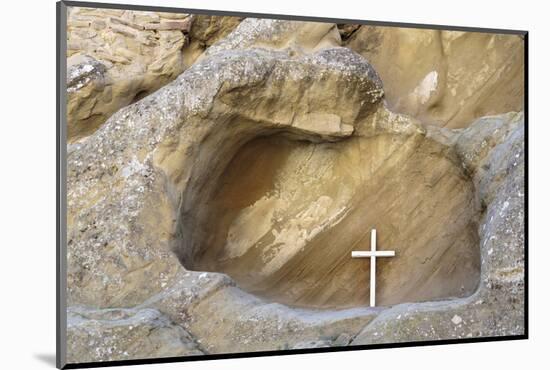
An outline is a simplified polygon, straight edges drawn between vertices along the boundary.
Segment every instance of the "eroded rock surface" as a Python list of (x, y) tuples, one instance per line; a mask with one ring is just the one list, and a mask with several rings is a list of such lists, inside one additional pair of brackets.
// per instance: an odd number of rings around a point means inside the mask
[(189, 35), (190, 39), (190, 43), (184, 55), (184, 60), (187, 66), (192, 65), (201, 54), (211, 46), (228, 35), (239, 25), (243, 18), (239, 17), (228, 16), (194, 15), (193, 24)]
[(141, 359), (161, 357), (203, 355), (192, 337), (180, 326), (173, 323), (158, 311), (153, 309), (131, 310), (118, 309), (106, 310), (96, 310), (79, 307), (72, 307), (68, 313), (68, 362), (87, 362), (113, 360)]
[(384, 84), (388, 106), (392, 111), (412, 115), (425, 123), (454, 128), (466, 127), (479, 117), (523, 110), (524, 96), (524, 63), (523, 40), (519, 35), (497, 34), (373, 26), (347, 27), (341, 26), (340, 29), (346, 45), (366, 57), (380, 75)]
[(201, 229), (194, 228), (204, 216), (199, 209), (200, 201), (217, 187), (217, 179), (240, 146), (256, 136), (284, 132), (292, 137), (314, 141), (334, 141), (352, 134), (356, 123), (372, 111), (382, 96), (380, 81), (368, 63), (347, 48), (331, 48), (294, 59), (285, 51), (250, 50), (225, 51), (214, 55), (189, 69), (174, 82), (157, 93), (115, 114), (97, 134), (72, 147), (68, 156), (68, 204), (69, 302), (107, 306), (134, 305), (163, 288), (181, 268), (170, 249), (176, 249), (180, 259), (185, 260), (194, 254)]
[[(512, 113), (479, 119), (467, 129), (447, 129), (391, 112), (383, 103), (384, 91), (380, 77), (366, 59), (341, 44), (341, 36), (336, 26), (317, 23), (246, 19), (229, 35), (218, 40), (170, 84), (113, 114), (95, 133), (67, 147), (69, 358), (75, 361), (100, 361), (129, 358), (304, 348), (418, 340), (519, 334), (523, 333), (523, 180), (523, 113)], [(397, 250), (397, 256), (390, 261), (379, 261), (380, 307), (364, 307), (368, 296), (368, 264), (348, 257), (351, 249), (369, 249), (367, 234), (371, 227), (379, 229), (379, 248)], [(102, 81), (104, 68), (89, 58), (90, 68), (74, 69), (75, 86), (87, 80), (86, 87)], [(129, 339), (118, 347), (110, 341), (121, 334)], [(132, 351), (145, 347), (139, 355)]]
[(301, 54), (310, 52), (331, 46), (340, 46), (341, 40), (336, 24), (315, 22), (291, 22), (283, 20), (257, 19), (248, 19), (244, 22), (241, 22), (235, 30), (226, 37), (222, 39), (206, 51), (205, 56), (215, 54), (225, 50), (258, 48), (263, 49), (282, 49), (287, 50), (292, 54)]
[[(197, 16), (182, 14), (111, 9), (99, 9), (75, 7), (69, 7), (68, 14), (67, 42), (68, 72), (67, 88), (68, 108), (68, 141), (75, 141), (92, 133), (117, 110), (151, 93), (174, 79), (186, 68), (210, 45), (236, 27), (241, 19), (230, 17)], [(75, 70), (87, 70), (92, 69), (100, 71), (94, 77), (84, 81), (73, 74)]]
[(101, 65), (101, 77), (68, 89), (68, 140), (72, 141), (88, 135), (94, 131), (118, 109), (154, 91), (173, 79), (183, 71), (184, 67), (182, 50), (188, 41), (187, 34), (191, 26), (192, 17), (183, 14), (175, 20), (171, 14), (125, 10), (70, 7), (68, 11), (68, 51), (68, 87), (72, 85), (73, 77), (70, 70), (77, 68), (86, 70), (95, 65)]
[[(468, 298), (431, 303), (398, 305), (384, 312), (362, 330), (351, 344), (391, 343), (441, 339), (512, 335), (519, 335), (525, 333), (524, 320), (524, 256), (524, 193), (524, 125), (523, 114), (509, 114), (503, 116), (480, 119), (458, 137), (457, 144), (462, 150), (467, 147), (473, 150), (464, 152), (465, 163), (478, 163), (472, 169), (479, 197), (487, 205), (479, 228), (481, 257), (481, 282), (476, 292)], [(491, 131), (485, 129), (490, 125)]]
[[(366, 260), (350, 260), (351, 250), (368, 250), (370, 246), (370, 229), (377, 228), (379, 248), (395, 250), (398, 258), (379, 260), (377, 282), (380, 291), (376, 301), (381, 305), (466, 296), (474, 292), (479, 282), (479, 252), (477, 230), (478, 209), (472, 182), (449, 147), (427, 138), (425, 130), (412, 124), (409, 132), (394, 132), (386, 124), (394, 120), (398, 125), (400, 117), (382, 109), (356, 128), (353, 138), (333, 143), (320, 144), (293, 141), (275, 136), (259, 138), (248, 143), (237, 153), (222, 176), (223, 185), (218, 188), (212, 198), (201, 203), (201, 208), (211, 207), (204, 224), (195, 226), (204, 229), (205, 238), (199, 241), (200, 249), (187, 267), (197, 270), (222, 271), (236, 279), (240, 286), (275, 301), (296, 306), (342, 308), (368, 304), (369, 285), (365, 283), (370, 267)], [(375, 134), (373, 128), (382, 120), (387, 127)]]

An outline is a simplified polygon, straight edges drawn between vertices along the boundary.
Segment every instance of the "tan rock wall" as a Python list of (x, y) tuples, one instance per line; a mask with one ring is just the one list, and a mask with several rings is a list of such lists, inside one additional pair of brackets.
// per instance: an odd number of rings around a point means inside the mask
[(376, 120), (390, 121), (399, 117), (382, 110), (350, 139), (331, 144), (309, 144), (278, 137), (261, 138), (248, 143), (234, 158), (221, 178), (221, 183), (211, 200), (196, 207), (212, 209), (206, 224), (197, 226), (209, 231), (201, 242), (196, 262), (186, 267), (196, 270), (219, 271), (227, 273), (242, 287), (270, 300), (296, 306), (334, 308), (368, 305), (369, 293), (368, 279), (370, 268), (368, 260), (350, 259), (352, 250), (370, 250), (370, 229), (378, 229), (378, 249), (396, 250), (397, 258), (379, 259), (377, 271), (378, 293), (377, 303), (382, 305), (465, 296), (472, 294), (479, 282), (479, 253), (477, 231), (478, 210), (472, 183), (448, 147), (429, 139), (421, 132), (414, 135), (400, 135), (387, 132), (371, 137), (368, 127)]
[(363, 55), (374, 67), (382, 79), (389, 108), (393, 111), (408, 114), (419, 119), (425, 123), (454, 128), (466, 127), (477, 118), (484, 116), (522, 110), (524, 102), (524, 75), (523, 42), (520, 36), (513, 35), (372, 26), (364, 26), (353, 28), (341, 26), (341, 32), (347, 46)]
[[(353, 41), (365, 29), (351, 27), (341, 35), (334, 24), (248, 19), (201, 54), (208, 42), (197, 36), (197, 53), (188, 58), (195, 63), (170, 84), (117, 111), (91, 135), (67, 147), (67, 245), (70, 357), (96, 361), (124, 359), (130, 356), (163, 356), (354, 345), (358, 344), (523, 334), (524, 196), (524, 117), (520, 112), (479, 119), (465, 131), (426, 125), (437, 112), (475, 115), (476, 91), (491, 101), (501, 101), (499, 87), (515, 75), (502, 68), (493, 46), (501, 41), (482, 38), (467, 42), (469, 35), (412, 35), (417, 52), (412, 59), (394, 49), (396, 63), (403, 59), (411, 75), (397, 69), (410, 91), (401, 96), (424, 122), (392, 111), (392, 97), (384, 103), (382, 80), (364, 57), (339, 44)], [(106, 86), (114, 85), (113, 72), (134, 64), (103, 60), (97, 55), (71, 55), (69, 92), (82, 94), (83, 110), (92, 114), (110, 101)], [(379, 232), (379, 248), (396, 250), (396, 257), (378, 263), (378, 303), (385, 306), (368, 307), (368, 262), (349, 258), (351, 249), (368, 249), (368, 232), (375, 227)], [(165, 29), (186, 21), (185, 15), (140, 14), (140, 22), (118, 11), (106, 12), (117, 20), (108, 24), (125, 32), (108, 31), (133, 42), (134, 23), (155, 24), (154, 35), (182, 31)], [(475, 50), (483, 50), (493, 74), (469, 65)], [(438, 36), (441, 40), (440, 54), (424, 55)], [(440, 81), (456, 74), (459, 85)], [(452, 86), (461, 100), (448, 100)], [(430, 64), (443, 55), (444, 66)], [(475, 40), (489, 43), (472, 49)], [(116, 48), (118, 36), (106, 43)], [(462, 103), (464, 110), (448, 110)], [(469, 83), (477, 89), (468, 94)]]
[[(77, 88), (68, 89), (68, 141), (73, 141), (91, 134), (115, 112), (122, 107), (142, 98), (173, 80), (185, 69), (210, 45), (228, 33), (242, 20), (236, 17), (195, 16), (184, 14), (108, 9), (98, 9), (70, 7), (68, 11), (67, 46), (68, 84), (72, 84), (71, 73), (73, 68), (78, 68), (93, 63), (101, 65), (102, 72)], [(196, 29), (191, 32), (195, 19), (197, 23)]]

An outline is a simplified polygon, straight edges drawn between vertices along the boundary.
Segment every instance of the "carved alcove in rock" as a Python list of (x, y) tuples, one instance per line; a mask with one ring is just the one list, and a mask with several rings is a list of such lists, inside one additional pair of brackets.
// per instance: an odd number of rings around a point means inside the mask
[(363, 260), (351, 259), (351, 250), (368, 250), (371, 227), (378, 230), (378, 248), (396, 250), (396, 258), (378, 259), (377, 280), (377, 305), (386, 305), (469, 296), (478, 287), (480, 272), (479, 239), (477, 232), (479, 212), (471, 179), (461, 166), (453, 149), (421, 134), (407, 135), (384, 132), (372, 136), (363, 134), (360, 126), (351, 137), (334, 142), (313, 142), (283, 133), (260, 135), (236, 145), (225, 168), (211, 172), (198, 194), (193, 194), (191, 209), (200, 211), (183, 217), (182, 234), (194, 236), (185, 240), (180, 248), (193, 253), (181, 257), (186, 269), (228, 273), (241, 288), (267, 300), (300, 307), (334, 309), (368, 305), (370, 264)]

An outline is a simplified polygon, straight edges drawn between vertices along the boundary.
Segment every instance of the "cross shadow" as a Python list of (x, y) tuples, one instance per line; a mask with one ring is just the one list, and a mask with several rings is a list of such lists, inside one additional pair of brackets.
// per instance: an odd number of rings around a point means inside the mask
[(45, 354), (43, 353), (41, 354), (34, 354), (34, 357), (44, 363), (53, 367), (57, 366), (56, 365), (56, 355), (54, 354), (49, 353)]

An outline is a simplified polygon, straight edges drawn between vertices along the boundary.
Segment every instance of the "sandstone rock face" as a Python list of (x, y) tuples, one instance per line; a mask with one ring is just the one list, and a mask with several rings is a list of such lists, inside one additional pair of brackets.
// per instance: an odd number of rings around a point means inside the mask
[(439, 339), (511, 335), (516, 335), (524, 333), (524, 230), (524, 129), (523, 114), (509, 114), (503, 116), (480, 119), (457, 138), (456, 146), (464, 151), (465, 164), (470, 166), (479, 197), (486, 206), (479, 229), (481, 257), (481, 281), (476, 293), (467, 298), (449, 301), (398, 305), (384, 312), (364, 328), (351, 344), (393, 343)]
[[(172, 323), (158, 311), (153, 309), (131, 310), (116, 309), (99, 311), (90, 309), (73, 307), (68, 311), (68, 324), (69, 362), (83, 362), (136, 359), (162, 357), (199, 355), (203, 354), (191, 337), (182, 327)], [(93, 352), (86, 349), (94, 348)]]
[[(368, 305), (369, 287), (366, 281), (370, 267), (366, 260), (350, 260), (351, 250), (370, 249), (370, 230), (375, 227), (379, 233), (378, 248), (395, 250), (399, 258), (380, 260), (377, 279), (380, 289), (377, 300), (380, 305), (471, 295), (479, 283), (479, 252), (476, 221), (478, 217), (473, 184), (447, 146), (426, 138), (424, 129), (413, 125), (408, 133), (394, 131), (388, 127), (387, 122), (410, 123), (382, 109), (358, 128), (353, 137), (340, 142), (322, 144), (291, 141), (275, 136), (250, 141), (235, 156), (223, 175), (223, 186), (218, 188), (210, 201), (200, 202), (211, 209), (201, 227), (206, 237), (198, 243), (201, 249), (189, 267), (195, 270), (224, 271), (234, 278), (243, 288), (282, 303), (310, 307), (338, 308)], [(376, 134), (372, 128), (381, 121), (387, 125)]]
[(155, 308), (163, 311), (172, 320), (179, 323), (196, 338), (200, 338), (201, 350), (207, 353), (226, 353), (250, 351), (264, 351), (300, 348), (313, 342), (318, 346), (340, 346), (344, 341), (346, 346), (359, 330), (376, 317), (377, 310), (361, 307), (343, 310), (316, 310), (292, 308), (281, 304), (263, 300), (240, 289), (227, 275), (208, 272), (197, 272), (187, 271), (175, 284), (143, 303), (140, 307)]
[[(523, 305), (523, 113), (514, 113), (481, 118), (466, 129), (448, 129), (393, 112), (385, 105), (382, 81), (370, 63), (350, 48), (339, 46), (362, 29), (340, 34), (335, 24), (245, 19), (232, 32), (207, 48), (190, 67), (161, 89), (116, 112), (94, 133), (67, 147), (69, 357), (70, 361), (100, 361), (140, 357), (169, 356), (317, 347), (523, 333)], [(396, 258), (378, 261), (378, 308), (367, 307), (369, 265), (365, 260), (350, 260), (350, 250), (368, 250), (368, 231), (378, 229), (380, 249), (396, 250)], [(71, 70), (75, 87), (100, 85), (108, 72), (99, 59), (89, 56)], [(128, 340), (114, 344), (121, 335)]]
[(191, 27), (190, 36), (192, 41), (200, 43), (201, 47), (204, 49), (214, 44), (228, 35), (239, 25), (243, 18), (239, 17), (216, 16), (204, 15), (195, 15), (192, 29)]
[[(118, 109), (157, 89), (173, 79), (182, 72), (184, 67), (182, 50), (187, 41), (187, 37), (182, 31), (189, 32), (192, 17), (176, 20), (168, 19), (160, 14), (149, 12), (140, 12), (127, 10), (95, 9), (72, 7), (68, 9), (68, 68), (89, 69), (90, 65), (97, 64), (102, 66), (101, 78), (94, 79), (92, 83), (68, 90), (68, 141), (78, 139), (91, 133)], [(68, 85), (70, 85), (73, 77), (68, 73)]]
[[(216, 40), (226, 34), (239, 23), (240, 18), (202, 16), (198, 17), (197, 29), (192, 31), (194, 16), (182, 14), (125, 10), (70, 7), (68, 13), (68, 85), (73, 87), (68, 89), (68, 140), (73, 141), (91, 134), (117, 110), (149, 94), (174, 79), (200, 55), (204, 49)], [(75, 69), (87, 70), (93, 67), (102, 71), (86, 82), (73, 75)], [(191, 39), (202, 45), (199, 49), (194, 47), (187, 49)]]
[(184, 55), (184, 59), (186, 66), (192, 65), (201, 54), (209, 47), (225, 37), (235, 29), (243, 19), (239, 17), (218, 16), (198, 15), (194, 15), (193, 24), (189, 35), (190, 39), (190, 43)]
[(310, 22), (292, 22), (281, 20), (258, 19), (252, 20), (248, 19), (246, 22), (242, 22), (234, 31), (226, 37), (222, 39), (206, 52), (205, 56), (215, 54), (225, 50), (258, 48), (281, 49), (286, 49), (292, 54), (301, 54), (327, 47), (340, 45), (341, 41), (336, 25), (328, 23)]
[[(352, 134), (355, 123), (374, 109), (382, 94), (380, 81), (368, 63), (348, 49), (331, 47), (314, 54), (293, 58), (284, 52), (259, 50), (220, 52), (189, 69), (176, 81), (158, 93), (115, 114), (96, 135), (72, 147), (68, 156), (68, 209), (69, 271), (69, 302), (106, 305), (134, 305), (166, 285), (180, 268), (170, 249), (175, 249), (183, 261), (193, 256), (203, 230), (195, 227), (204, 217), (200, 209), (201, 202), (210, 195), (229, 160), (243, 144), (257, 136), (273, 133), (285, 133), (295, 138), (317, 141), (332, 141)], [(158, 109), (159, 104), (173, 108), (167, 110)], [(159, 280), (150, 278), (159, 273), (164, 277)], [(335, 125), (332, 120), (336, 115), (339, 120)]]
[(380, 75), (385, 87), (386, 100), (391, 111), (412, 115), (426, 123), (453, 128), (467, 127), (478, 117), (522, 110), (524, 99), (524, 76), (523, 41), (520, 36), (512, 35), (386, 27), (364, 26), (357, 27), (341, 26), (341, 32), (346, 39), (345, 44), (365, 57)]

